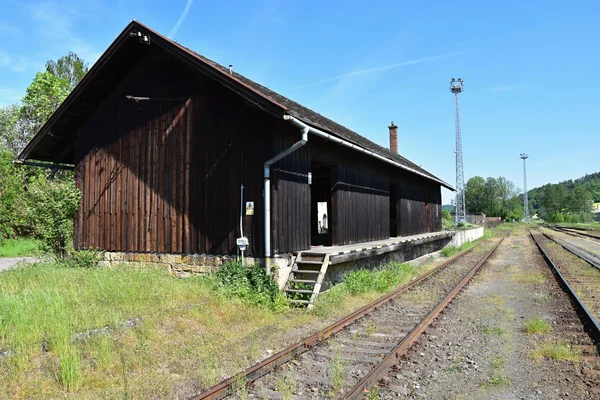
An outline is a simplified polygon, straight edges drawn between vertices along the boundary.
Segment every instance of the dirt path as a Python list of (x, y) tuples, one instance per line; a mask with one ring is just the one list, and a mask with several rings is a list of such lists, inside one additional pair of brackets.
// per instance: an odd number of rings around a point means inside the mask
[[(560, 399), (567, 398), (582, 399), (593, 398), (587, 391), (587, 377), (581, 376), (577, 361), (551, 359), (548, 350), (554, 345), (562, 345), (568, 351), (580, 344), (590, 344), (589, 338), (572, 335), (579, 321), (566, 295), (562, 292), (525, 231), (521, 230), (504, 242), (482, 272), (444, 314), (421, 342), (412, 348), (407, 358), (400, 363), (399, 370), (390, 374), (390, 386), (401, 389), (400, 394), (412, 398), (443, 399)], [(526, 325), (536, 317), (547, 321), (552, 328), (550, 332), (539, 334), (527, 334)], [(392, 398), (391, 393), (382, 393), (381, 398)]]
[(30, 257), (18, 257), (16, 258), (0, 258), (0, 272), (4, 271), (16, 265), (21, 262), (34, 262), (36, 258)]

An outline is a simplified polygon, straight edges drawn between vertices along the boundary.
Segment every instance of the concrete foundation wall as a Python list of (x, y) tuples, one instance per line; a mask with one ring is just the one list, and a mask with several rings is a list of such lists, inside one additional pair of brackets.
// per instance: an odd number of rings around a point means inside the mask
[(470, 242), (483, 237), (484, 231), (484, 227), (479, 227), (463, 230), (457, 230), (454, 236), (448, 245), (451, 246), (460, 246), (465, 243)]
[[(193, 255), (142, 253), (104, 252), (104, 260), (100, 262), (100, 266), (109, 267), (113, 267), (123, 263), (132, 266), (144, 266), (164, 269), (168, 272), (183, 278), (195, 275), (203, 275), (215, 272), (224, 264), (236, 260), (236, 256), (229, 256)], [(271, 258), (271, 267), (273, 278), (282, 290), (288, 278), (291, 267), (291, 257)], [(246, 265), (265, 265), (265, 259), (261, 258), (245, 257), (244, 261)]]

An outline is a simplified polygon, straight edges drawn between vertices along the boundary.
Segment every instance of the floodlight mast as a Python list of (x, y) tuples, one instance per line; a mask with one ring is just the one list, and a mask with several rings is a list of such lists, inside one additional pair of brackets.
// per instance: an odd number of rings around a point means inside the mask
[(523, 221), (525, 222), (529, 222), (530, 218), (528, 203), (527, 179), (526, 170), (526, 159), (528, 158), (528, 154), (522, 153), (521, 152), (520, 157), (523, 161), (523, 165), (524, 187), (524, 194), (523, 203), (524, 213), (524, 217)]
[(452, 78), (450, 82), (450, 90), (455, 96), (455, 102), (456, 114), (455, 119), (456, 141), (456, 146), (455, 150), (456, 158), (456, 180), (455, 223), (457, 224), (466, 221), (465, 192), (462, 144), (460, 120), (459, 94), (463, 92), (464, 82), (461, 78), (456, 79)]

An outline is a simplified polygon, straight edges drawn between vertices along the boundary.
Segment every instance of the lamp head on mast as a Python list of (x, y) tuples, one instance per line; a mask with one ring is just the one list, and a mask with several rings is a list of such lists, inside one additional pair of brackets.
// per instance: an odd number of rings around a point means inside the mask
[(455, 94), (463, 92), (464, 82), (461, 78), (456, 79), (452, 76), (450, 83), (450, 91)]

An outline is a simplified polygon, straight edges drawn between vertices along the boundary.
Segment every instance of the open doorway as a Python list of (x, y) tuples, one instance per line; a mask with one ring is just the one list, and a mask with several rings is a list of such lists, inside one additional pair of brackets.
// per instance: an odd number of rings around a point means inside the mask
[(316, 161), (312, 163), (311, 204), (311, 246), (332, 246), (332, 230), (333, 224), (332, 217), (332, 167)]
[(397, 207), (396, 184), (391, 182), (390, 181), (389, 188), (389, 216), (390, 237), (398, 237), (397, 222)]

